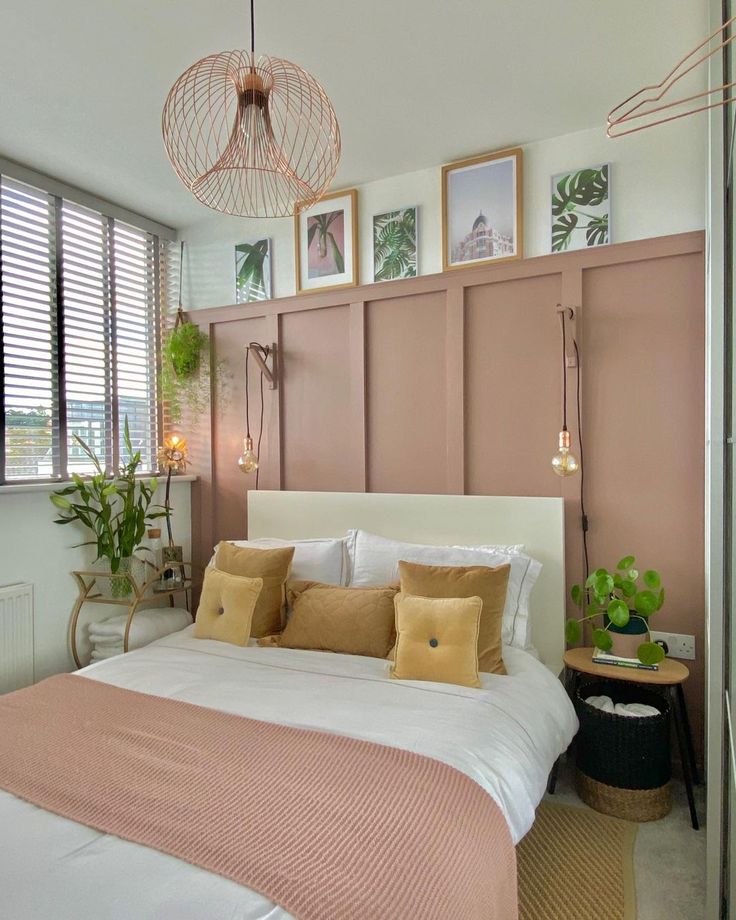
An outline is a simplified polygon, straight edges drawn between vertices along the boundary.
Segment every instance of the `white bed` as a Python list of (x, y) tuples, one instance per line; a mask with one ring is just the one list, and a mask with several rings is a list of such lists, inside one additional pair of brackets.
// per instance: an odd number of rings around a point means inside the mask
[[(190, 627), (138, 651), (90, 666), (79, 673), (87, 678), (269, 721), (339, 733), (415, 751), (441, 760), (462, 771), (486, 789), (504, 812), (515, 843), (529, 830), (553, 761), (568, 746), (578, 723), (558, 678), (533, 655), (512, 647), (503, 650), (508, 676), (483, 675), (483, 689), (477, 690), (435, 683), (391, 681), (385, 660), (305, 651), (252, 647), (244, 649), (213, 641), (193, 640)], [(165, 854), (93, 830), (0, 792), (0, 886), (3, 891), (3, 916), (17, 920), (202, 920), (285, 920), (289, 915), (259, 894)], [(272, 535), (259, 528), (251, 505), (251, 535)], [(556, 605), (547, 615), (561, 624), (561, 609)], [(390, 527), (386, 535), (407, 537)]]

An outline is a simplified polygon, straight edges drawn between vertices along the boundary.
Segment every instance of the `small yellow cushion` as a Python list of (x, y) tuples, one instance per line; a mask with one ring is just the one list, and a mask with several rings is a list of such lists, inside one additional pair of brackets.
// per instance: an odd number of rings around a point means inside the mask
[(250, 635), (257, 638), (278, 632), (282, 626), (282, 609), (284, 598), (285, 585), (294, 552), (294, 547), (263, 549), (248, 547), (237, 547), (223, 540), (216, 548), (215, 564), (216, 568), (229, 574), (252, 578), (262, 578), (263, 588), (255, 609)]
[(395, 639), (394, 622), (394, 599), (399, 586), (350, 588), (305, 581), (288, 583), (287, 592), (292, 613), (278, 643), (281, 647), (319, 650), (381, 658), (385, 658)]
[(510, 569), (509, 563), (497, 567), (475, 566), (441, 566), (425, 565), (400, 561), (401, 592), (407, 594), (438, 598), (463, 598), (476, 596), (481, 598), (483, 605), (478, 638), (478, 666), (480, 671), (501, 674), (506, 674), (502, 656), (502, 621)]
[(212, 639), (240, 646), (246, 646), (250, 638), (253, 615), (263, 586), (263, 579), (235, 576), (211, 568), (206, 570), (199, 606), (197, 611), (193, 635), (199, 639)]
[(397, 641), (395, 651), (395, 663), (390, 674), (395, 679), (435, 681), (477, 688), (482, 685), (479, 678), (477, 652), (479, 628), (483, 604), (481, 597), (459, 598), (431, 598), (402, 594), (395, 598)]

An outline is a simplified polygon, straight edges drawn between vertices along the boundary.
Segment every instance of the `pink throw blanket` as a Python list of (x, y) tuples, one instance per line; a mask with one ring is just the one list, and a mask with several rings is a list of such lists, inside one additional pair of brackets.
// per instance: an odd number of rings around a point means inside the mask
[(517, 920), (516, 855), (506, 822), (494, 800), (466, 775), (438, 761), (410, 752), (342, 736), (262, 722), (173, 700), (130, 691), (75, 675), (62, 675), (0, 698), (0, 788), (50, 811), (99, 830), (167, 853), (258, 891), (301, 920), (451, 920)]

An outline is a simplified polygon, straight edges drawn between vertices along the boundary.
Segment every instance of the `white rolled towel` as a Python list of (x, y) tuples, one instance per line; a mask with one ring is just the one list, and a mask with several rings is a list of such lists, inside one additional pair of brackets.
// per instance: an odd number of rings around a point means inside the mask
[(627, 717), (649, 717), (659, 715), (659, 711), (655, 707), (640, 703), (618, 703), (614, 704), (611, 698), (606, 695), (593, 695), (586, 698), (586, 702), (595, 707), (603, 711), (614, 714)]
[(594, 695), (586, 698), (586, 702), (596, 708), (606, 712), (613, 713), (614, 711), (614, 705), (612, 700), (609, 696), (603, 695), (598, 696)]
[[(182, 608), (150, 608), (137, 612), (132, 622), (129, 638), (129, 649), (139, 648), (173, 632), (179, 631), (191, 623), (191, 617), (188, 611)], [(121, 647), (128, 615), (123, 614), (98, 623), (92, 623), (89, 627), (89, 637), (94, 646), (99, 645), (106, 650), (115, 644)]]
[(617, 715), (629, 717), (647, 717), (656, 716), (660, 714), (659, 710), (652, 706), (645, 704), (635, 703), (622, 704), (620, 703), (615, 705), (614, 710)]
[(102, 650), (96, 647), (92, 651), (90, 658), (91, 662), (106, 660), (113, 657), (123, 654), (122, 643), (116, 648), (111, 648)]

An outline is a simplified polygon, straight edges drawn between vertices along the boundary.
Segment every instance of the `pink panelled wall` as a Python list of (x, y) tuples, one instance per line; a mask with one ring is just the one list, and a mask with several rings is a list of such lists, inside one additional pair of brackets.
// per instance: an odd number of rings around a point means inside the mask
[[(691, 233), (424, 277), (254, 304), (199, 310), (190, 315), (210, 336), (214, 360), (226, 362), (230, 377), (224, 393), (213, 393), (211, 413), (189, 431), (199, 481), (195, 490), (193, 534), (201, 562), (206, 561), (216, 540), (246, 535), (246, 491), (255, 484), (236, 467), (244, 432), (244, 347), (250, 340), (279, 346), (279, 387), (266, 392), (260, 488), (315, 490), (540, 495), (563, 495), (567, 503), (567, 581), (579, 580), (582, 570), (578, 477), (560, 481), (549, 467), (560, 425), (561, 361), (558, 303), (577, 307), (576, 333), (582, 352), (581, 377), (591, 564), (611, 566), (625, 553), (635, 553), (644, 567), (661, 568), (669, 597), (658, 622), (663, 630), (695, 634), (697, 654), (686, 690), (697, 737), (702, 735), (703, 703), (704, 282), (703, 233)], [(257, 371), (251, 362), (251, 430), (255, 437), (260, 407)], [(574, 394), (576, 371), (571, 371), (568, 410), (574, 450), (578, 451)]]

